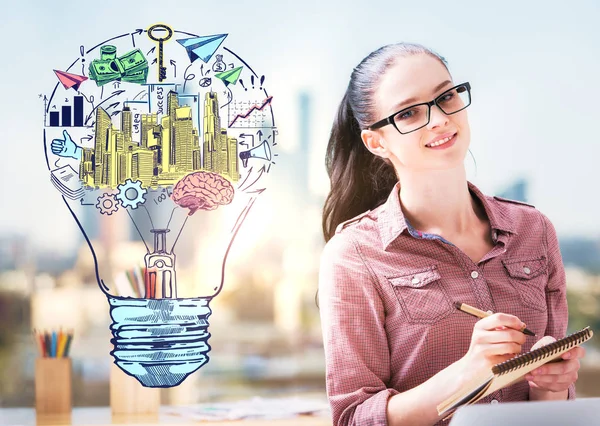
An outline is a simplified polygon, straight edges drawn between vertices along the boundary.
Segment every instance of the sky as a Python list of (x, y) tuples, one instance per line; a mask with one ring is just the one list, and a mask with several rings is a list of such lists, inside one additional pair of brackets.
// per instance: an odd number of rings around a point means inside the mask
[(259, 74), (265, 74), (277, 119), (282, 155), (292, 155), (298, 148), (298, 96), (303, 90), (311, 95), (309, 186), (315, 194), (326, 195), (329, 183), (324, 168), (324, 155), (331, 124), (353, 68), (367, 54), (385, 44), (401, 41), (419, 42), (446, 57), (454, 82), (470, 81), (474, 100), (468, 111), (471, 130), (471, 150), (477, 162), (476, 170), (470, 155), (465, 162), (469, 179), (490, 195), (500, 191), (521, 176), (529, 180), (529, 201), (552, 220), (560, 236), (600, 237), (598, 185), (600, 181), (598, 119), (600, 60), (598, 53), (600, 2), (591, 0), (569, 3), (554, 1), (452, 2), (432, 0), (426, 2), (404, 1), (357, 2), (341, 1), (172, 2), (157, 1), (129, 2), (35, 1), (6, 2), (0, 21), (6, 36), (3, 47), (4, 65), (0, 71), (1, 90), (0, 115), (1, 134), (0, 177), (3, 198), (0, 210), (0, 233), (23, 233), (41, 248), (70, 248), (79, 232), (49, 178), (44, 157), (42, 137), (43, 106), (37, 94), (49, 92), (57, 82), (52, 69), (66, 68), (79, 55), (79, 45), (91, 46), (110, 37), (161, 22), (183, 31), (200, 34), (228, 33), (227, 45), (245, 58)]

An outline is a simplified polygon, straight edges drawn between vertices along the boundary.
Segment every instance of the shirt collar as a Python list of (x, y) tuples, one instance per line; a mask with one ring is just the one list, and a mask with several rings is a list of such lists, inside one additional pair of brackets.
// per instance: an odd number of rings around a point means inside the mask
[[(401, 208), (399, 197), (400, 182), (397, 182), (391, 192), (386, 202), (382, 205), (382, 209), (379, 215), (378, 222), (380, 234), (384, 250), (407, 228), (407, 222)], [(503, 203), (497, 202), (494, 198), (485, 195), (472, 183), (467, 181), (468, 187), (470, 191), (476, 198), (480, 200), (488, 217), (492, 229), (517, 234), (507, 209), (510, 208)]]

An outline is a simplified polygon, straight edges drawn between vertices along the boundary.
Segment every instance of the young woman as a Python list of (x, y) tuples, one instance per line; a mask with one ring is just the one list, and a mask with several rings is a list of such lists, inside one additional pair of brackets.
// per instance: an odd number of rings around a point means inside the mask
[[(529, 204), (485, 195), (466, 178), (464, 159), (470, 143), (470, 131), (466, 108), (471, 104), (471, 84), (453, 82), (443, 57), (420, 45), (403, 43), (385, 46), (370, 54), (354, 69), (331, 132), (326, 163), (332, 186), (323, 211), (323, 231), (327, 243), (322, 254), (318, 293), (326, 357), (327, 391), (335, 425), (445, 425), (435, 408), (480, 370), (566, 336), (568, 315), (564, 270), (555, 229), (546, 216)], [(561, 361), (540, 367), (524, 380), (489, 395), (480, 402), (574, 399), (579, 360), (585, 354), (584, 348), (574, 347)], [(495, 314), (480, 320), (455, 309), (454, 302), (461, 302)], [(528, 337), (520, 331), (524, 324), (539, 337)]]

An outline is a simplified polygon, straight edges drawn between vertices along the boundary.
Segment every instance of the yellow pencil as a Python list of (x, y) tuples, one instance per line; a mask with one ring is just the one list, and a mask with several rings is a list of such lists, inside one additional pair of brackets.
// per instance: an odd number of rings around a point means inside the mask
[(62, 341), (62, 335), (63, 335), (62, 331), (62, 327), (61, 327), (56, 334), (56, 358), (59, 358), (60, 356), (60, 345)]
[(57, 358), (61, 357), (62, 347), (63, 336), (62, 327), (59, 330), (57, 337), (56, 352), (56, 356)]
[[(481, 310), (464, 303), (456, 302), (454, 304), (457, 309), (462, 311), (466, 313), (481, 319), (491, 315), (489, 312), (485, 312)], [(535, 333), (528, 329), (523, 327), (520, 331), (527, 335), (531, 336), (535, 336)]]

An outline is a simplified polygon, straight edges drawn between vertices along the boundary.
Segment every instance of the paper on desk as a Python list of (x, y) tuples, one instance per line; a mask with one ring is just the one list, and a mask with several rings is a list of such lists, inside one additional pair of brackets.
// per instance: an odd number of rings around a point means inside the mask
[(323, 411), (329, 412), (329, 404), (325, 401), (318, 399), (311, 399), (294, 397), (286, 398), (269, 398), (255, 397), (248, 400), (243, 400), (232, 402), (208, 403), (199, 404), (185, 407), (174, 407), (169, 410), (169, 414), (180, 415), (192, 420), (203, 421), (235, 420), (248, 418), (261, 419), (278, 419), (295, 417), (301, 414), (311, 414)]

